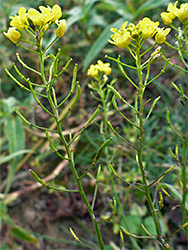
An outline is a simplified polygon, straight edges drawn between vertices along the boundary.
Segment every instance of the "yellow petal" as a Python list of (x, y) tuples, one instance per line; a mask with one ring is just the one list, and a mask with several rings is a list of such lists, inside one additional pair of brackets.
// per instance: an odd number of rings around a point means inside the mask
[(59, 37), (62, 37), (64, 35), (66, 28), (66, 21), (64, 18), (62, 21), (61, 19), (58, 23), (58, 27), (56, 31), (56, 35)]
[(4, 35), (9, 38), (12, 42), (16, 44), (19, 40), (21, 36), (20, 32), (17, 31), (15, 27), (10, 27), (12, 28), (9, 28), (7, 33), (5, 32), (4, 31)]

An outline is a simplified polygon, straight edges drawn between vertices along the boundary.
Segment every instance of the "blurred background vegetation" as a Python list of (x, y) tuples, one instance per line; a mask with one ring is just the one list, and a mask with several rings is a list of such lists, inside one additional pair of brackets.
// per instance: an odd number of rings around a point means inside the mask
[[(16, 76), (12, 68), (13, 61), (18, 65), (15, 54), (19, 52), (23, 60), (29, 65), (34, 65), (37, 69), (39, 65), (38, 58), (33, 56), (12, 44), (2, 33), (9, 28), (9, 16), (16, 14), (20, 7), (31, 8), (37, 8), (41, 5), (47, 5), (52, 6), (57, 3), (63, 9), (63, 16), (67, 21), (67, 29), (63, 38), (58, 40), (51, 50), (52, 53), (63, 46), (60, 65), (64, 65), (69, 58), (73, 58), (74, 63), (78, 63), (78, 76), (82, 89), (81, 98), (75, 109), (63, 125), (65, 130), (76, 128), (94, 111), (99, 103), (91, 96), (88, 86), (89, 80), (86, 73), (89, 65), (100, 59), (107, 62), (105, 55), (116, 57), (120, 54), (123, 61), (132, 65), (132, 60), (127, 51), (118, 49), (107, 42), (111, 34), (110, 27), (119, 27), (127, 20), (135, 23), (145, 15), (155, 21), (159, 20), (163, 27), (160, 16), (161, 12), (166, 10), (169, 0), (93, 0), (33, 1), (5, 1), (1, 0), (0, 12), (1, 18), (0, 22), (1, 38), (0, 50), (1, 58), (0, 118), (1, 134), (0, 144), (1, 148), (1, 193), (11, 193), (15, 191), (22, 190), (34, 182), (28, 172), (31, 167), (43, 178), (49, 175), (61, 161), (52, 151), (41, 133), (26, 127), (13, 111), (17, 106), (31, 122), (50, 127), (52, 121), (35, 103), (32, 96), (14, 83), (6, 74), (3, 67), (4, 64)], [(79, 249), (79, 246), (75, 246), (66, 239), (71, 238), (66, 230), (67, 224), (77, 225), (78, 231), (82, 228), (82, 236), (90, 235), (90, 241), (94, 240), (92, 232), (88, 231), (89, 225), (87, 212), (83, 211), (79, 197), (67, 194), (60, 194), (43, 189), (29, 193), (11, 203), (3, 210), (15, 224), (32, 232), (47, 249)], [(168, 66), (165, 74), (148, 87), (145, 98), (154, 100), (158, 95), (162, 96), (146, 126), (145, 142), (148, 147), (146, 151), (144, 161), (147, 166), (148, 177), (151, 181), (157, 177), (175, 162), (169, 153), (169, 148), (175, 149), (176, 144), (181, 144), (171, 130), (166, 120), (166, 110), (169, 109), (171, 113), (171, 120), (176, 128), (185, 133), (187, 128), (186, 108), (181, 104), (179, 95), (171, 84), (172, 80), (187, 90), (187, 77), (185, 73)], [(126, 223), (130, 225), (132, 233), (142, 233), (140, 226), (141, 222), (151, 226), (151, 219), (147, 215), (147, 205), (143, 202), (141, 194), (130, 189), (119, 181), (115, 181), (115, 189), (120, 198), (124, 214), (117, 215), (112, 224), (104, 228), (104, 235), (107, 245), (107, 249), (116, 249), (115, 244), (119, 245), (119, 236), (114, 236), (118, 231), (118, 224), (121, 224), (122, 216), (126, 217)], [(76, 147), (76, 163), (81, 172), (90, 165), (99, 145), (103, 142), (103, 138), (100, 134), (99, 121), (87, 129), (81, 137)], [(140, 180), (135, 157), (135, 152), (129, 147), (114, 139), (110, 149), (114, 157), (114, 162), (117, 167), (120, 175), (130, 182)], [(110, 210), (109, 201), (114, 195), (110, 185), (110, 174), (103, 160), (99, 163), (104, 166), (100, 179), (101, 183), (96, 210), (96, 214), (106, 216)], [(2, 223), (2, 249), (33, 249), (29, 241), (15, 233), (9, 234), (9, 225), (7, 221)], [(113, 69), (109, 80), (116, 78), (115, 86), (128, 101), (132, 103), (136, 94), (134, 89), (124, 78), (119, 71), (117, 66), (114, 62), (110, 62)], [(172, 211), (168, 213), (174, 204), (166, 197), (167, 206), (161, 213), (164, 226), (164, 232), (177, 229), (177, 225), (181, 222), (181, 216), (177, 222)], [(119, 129), (121, 134), (133, 142), (137, 141), (137, 136), (132, 128), (123, 121), (121, 117), (116, 114), (109, 119)], [(69, 90), (72, 76), (73, 64), (56, 83), (56, 88), (59, 99)], [(53, 181), (70, 188), (75, 185), (69, 168), (65, 168)], [(173, 172), (164, 177), (164, 181), (175, 186), (180, 173), (177, 167)], [(175, 52), (163, 46), (161, 51), (175, 63), (181, 64)], [(34, 82), (41, 82), (38, 77), (21, 67), (23, 74)], [(91, 196), (93, 192), (93, 186), (92, 179), (86, 179), (84, 185)], [(55, 25), (45, 37), (46, 46), (55, 36)], [(158, 60), (154, 65), (152, 71), (155, 76), (163, 66), (162, 60)], [(141, 247), (147, 249), (156, 249), (151, 242), (139, 242)], [(58, 138), (53, 138), (58, 149), (63, 150)], [(168, 37), (171, 43), (176, 42), (172, 32)], [(127, 240), (126, 249), (133, 249), (131, 241)], [(182, 242), (174, 241), (173, 245), (177, 247), (184, 241), (182, 237)], [(134, 73), (128, 69), (128, 74), (134, 79)], [(29, 214), (27, 220), (25, 214), (25, 210)], [(124, 110), (128, 116), (130, 111)], [(75, 214), (81, 219), (75, 219)], [(187, 1), (179, 1), (180, 4)], [(55, 219), (51, 219), (55, 213)], [(54, 227), (50, 224), (52, 220)], [(46, 229), (41, 223), (46, 225)], [(51, 229), (55, 227), (55, 232)]]

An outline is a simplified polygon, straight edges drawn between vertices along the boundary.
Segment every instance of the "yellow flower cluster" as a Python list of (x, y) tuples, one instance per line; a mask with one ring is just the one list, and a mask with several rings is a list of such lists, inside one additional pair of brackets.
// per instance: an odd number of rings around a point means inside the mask
[(91, 64), (89, 70), (88, 68), (87, 75), (88, 75), (94, 78), (99, 76), (100, 72), (104, 72), (106, 76), (107, 75), (110, 75), (111, 73), (110, 63), (103, 63), (100, 59), (99, 61), (98, 59), (97, 64), (94, 64), (96, 65)]
[(159, 28), (159, 21), (155, 22), (151, 21), (148, 17), (144, 17), (143, 19), (139, 21), (137, 25), (135, 25), (132, 23), (129, 24), (127, 28), (126, 27), (128, 22), (126, 21), (119, 30), (115, 29), (116, 28), (111, 28), (111, 31), (115, 33), (110, 37), (113, 39), (108, 41), (112, 44), (114, 44), (120, 48), (124, 48), (128, 47), (131, 42), (135, 40), (139, 41), (140, 39), (144, 39), (151, 38), (155, 35), (155, 39), (158, 44), (164, 43), (166, 41), (166, 37), (170, 31), (172, 29), (168, 28), (167, 29), (161, 28)]
[(41, 31), (46, 31), (49, 27), (51, 24), (55, 23), (59, 26), (58, 27), (56, 31), (56, 36), (61, 37), (64, 35), (66, 27), (66, 21), (65, 19), (61, 20), (58, 19), (62, 16), (62, 12), (61, 9), (58, 5), (54, 5), (52, 8), (48, 6), (49, 7), (40, 6), (39, 8), (40, 12), (35, 9), (31, 8), (26, 13), (26, 9), (23, 7), (19, 8), (18, 15), (12, 16), (10, 16), (11, 21), (10, 24), (11, 28), (9, 28), (8, 33), (4, 32), (4, 35), (8, 37), (13, 43), (17, 43), (21, 37), (21, 33), (18, 31), (23, 31), (24, 29), (28, 29), (32, 30), (31, 26), (30, 25), (30, 21), (34, 25), (36, 30)]
[(174, 4), (174, 5), (171, 3), (170, 2), (167, 8), (167, 12), (163, 12), (161, 13), (161, 17), (163, 21), (166, 25), (170, 25), (172, 22), (174, 18), (175, 20), (176, 16), (181, 22), (186, 19), (188, 18), (188, 3), (181, 4), (179, 9), (176, 7), (178, 3), (178, 1), (177, 0)]

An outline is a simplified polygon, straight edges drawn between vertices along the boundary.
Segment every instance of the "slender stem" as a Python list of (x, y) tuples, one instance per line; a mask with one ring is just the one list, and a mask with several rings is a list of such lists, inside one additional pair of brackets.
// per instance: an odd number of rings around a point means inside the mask
[(41, 73), (30, 67), (25, 64), (21, 59), (19, 55), (19, 53), (16, 53), (17, 58), (20, 63), (21, 63), (24, 68), (26, 68), (31, 71), (39, 75), (41, 75)]
[(61, 119), (59, 122), (58, 111), (56, 106), (55, 106), (51, 96), (51, 89), (49, 83), (48, 84), (45, 77), (44, 66), (44, 58), (43, 56), (44, 54), (42, 50), (42, 40), (39, 46), (41, 70), (41, 77), (44, 84), (45, 85), (49, 87), (46, 90), (48, 98), (50, 104), (54, 114), (52, 116), (54, 117), (59, 135), (62, 142), (65, 147), (66, 152), (68, 157), (67, 160), (68, 160), (73, 174), (77, 184), (79, 192), (83, 200), (86, 205), (95, 229), (100, 247), (101, 250), (104, 250), (104, 245), (101, 233), (93, 210), (89, 202), (82, 185), (82, 181), (80, 180), (75, 166), (73, 154), (71, 147), (72, 146), (67, 143), (65, 136), (63, 134), (61, 126)]
[(144, 104), (143, 100), (145, 87), (143, 83), (143, 76), (141, 64), (141, 60), (140, 51), (139, 46), (136, 52), (137, 56), (136, 61), (138, 75), (139, 83), (139, 99), (140, 103), (139, 120), (140, 133), (139, 136), (139, 143), (137, 156), (138, 158), (138, 163), (141, 173), (144, 186), (145, 193), (149, 208), (151, 214), (153, 218), (155, 224), (157, 235), (157, 237), (160, 242), (165, 248), (166, 249), (165, 245), (166, 245), (162, 237), (161, 227), (160, 225), (159, 218), (158, 218), (156, 210), (153, 204), (150, 192), (149, 186), (147, 182), (146, 173), (143, 164), (143, 146), (144, 126), (144, 122), (143, 118)]
[(146, 50), (140, 55), (141, 57), (151, 50), (153, 48), (157, 45), (156, 44), (155, 42), (153, 45)]
[[(113, 87), (108, 85), (107, 94), (106, 93), (106, 88), (102, 88), (100, 82), (98, 85), (100, 86), (98, 90), (98, 93), (100, 97), (102, 103), (103, 109), (104, 118), (103, 121), (104, 121), (102, 126), (104, 126), (104, 140), (106, 141), (108, 137), (109, 130), (108, 113), (109, 109), (108, 100), (107, 96), (108, 96), (111, 89), (113, 89)], [(129, 225), (128, 224), (125, 216), (123, 211), (124, 211), (123, 205), (120, 200), (118, 194), (117, 190), (115, 187), (114, 179), (113, 177), (113, 173), (110, 169), (111, 169), (110, 163), (109, 162), (112, 157), (109, 152), (108, 148), (106, 146), (105, 151), (106, 158), (108, 162), (108, 164), (107, 165), (109, 169), (110, 171), (110, 175), (109, 177), (111, 185), (115, 198), (117, 201), (118, 205), (118, 209), (120, 213), (122, 216), (122, 218), (124, 226), (129, 229)], [(135, 249), (136, 248), (137, 250), (141, 250), (141, 249), (138, 244), (134, 238), (130, 238)], [(101, 223), (106, 221), (107, 220), (102, 220)]]
[(32, 42), (25, 40), (21, 38), (20, 37), (20, 41), (33, 45), (37, 46), (36, 45), (36, 44)]
[(187, 73), (188, 73), (188, 70), (185, 69), (176, 64), (174, 64), (162, 54), (161, 53), (161, 57), (167, 62), (168, 62), (168, 64), (181, 70)]
[(36, 54), (39, 55), (40, 53), (30, 49), (26, 47), (21, 45), (18, 43), (17, 42), (17, 47), (20, 47), (26, 50)]
[(59, 134), (64, 146), (65, 146), (67, 154), (69, 159), (69, 163), (73, 174), (77, 184), (79, 191), (80, 194), (83, 200), (86, 205), (92, 221), (95, 229), (100, 247), (101, 250), (104, 250), (104, 245), (99, 227), (97, 223), (96, 218), (94, 214), (94, 212), (89, 202), (85, 193), (82, 185), (81, 180), (80, 180), (75, 167), (74, 160), (71, 153), (70, 149), (66, 140), (62, 132), (61, 126), (57, 119), (56, 118), (56, 122)]
[(44, 55), (46, 51), (57, 41), (59, 37), (57, 37), (44, 49), (43, 53)]
[(185, 41), (186, 49), (186, 53), (185, 53), (188, 58), (188, 37), (187, 33), (188, 27), (188, 20), (185, 19), (183, 24), (184, 26), (184, 31)]
[(145, 85), (145, 87), (151, 83), (155, 80), (161, 75), (166, 72), (165, 71), (165, 70), (169, 62), (167, 60), (164, 66), (158, 75), (157, 75), (152, 79), (148, 82), (147, 81), (149, 77), (148, 76), (146, 80), (145, 81), (144, 87)]
[(117, 63), (130, 68), (133, 69), (137, 70), (135, 69), (137, 68), (131, 65), (127, 64), (126, 64), (120, 61), (120, 58), (116, 59), (112, 57), (106, 55), (105, 57), (116, 62), (117, 62)]
[[(184, 206), (181, 207), (182, 211), (183, 218), (183, 222), (184, 224), (188, 222), (188, 217), (186, 209), (186, 202), (187, 194), (187, 190), (186, 183), (187, 185), (186, 170), (187, 165), (186, 162), (186, 158), (188, 143), (188, 135), (187, 137), (183, 144), (182, 162), (182, 179), (183, 189), (182, 202)], [(188, 228), (187, 226), (183, 229), (185, 229), (185, 233), (188, 240)]]

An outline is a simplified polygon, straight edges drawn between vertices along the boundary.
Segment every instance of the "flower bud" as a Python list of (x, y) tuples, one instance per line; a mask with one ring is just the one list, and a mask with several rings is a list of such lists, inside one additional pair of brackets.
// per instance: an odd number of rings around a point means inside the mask
[(11, 27), (12, 28), (9, 28), (7, 33), (5, 32), (4, 31), (4, 35), (9, 38), (12, 42), (16, 44), (19, 40), (21, 36), (20, 32), (16, 30), (16, 28), (15, 27)]
[(58, 37), (62, 37), (64, 35), (66, 28), (66, 21), (64, 18), (62, 21), (61, 19), (58, 23), (58, 27), (56, 31), (57, 38)]

